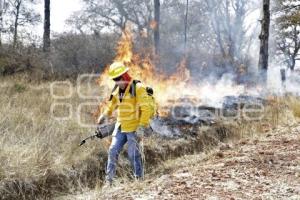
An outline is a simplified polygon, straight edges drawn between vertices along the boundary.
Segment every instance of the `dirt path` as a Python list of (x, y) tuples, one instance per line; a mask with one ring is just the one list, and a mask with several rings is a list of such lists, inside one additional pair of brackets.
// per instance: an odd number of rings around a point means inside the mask
[[(300, 199), (300, 125), (291, 128), (283, 127), (271, 133), (267, 133), (258, 139), (244, 140), (230, 146), (226, 145), (221, 146), (218, 150), (205, 158), (199, 158), (197, 162), (182, 158), (181, 162), (187, 163), (184, 167), (180, 167), (173, 171), (169, 174), (151, 178), (139, 183), (123, 184), (97, 194), (93, 194), (89, 199), (190, 199), (291, 199)], [(176, 163), (173, 168), (176, 169)]]

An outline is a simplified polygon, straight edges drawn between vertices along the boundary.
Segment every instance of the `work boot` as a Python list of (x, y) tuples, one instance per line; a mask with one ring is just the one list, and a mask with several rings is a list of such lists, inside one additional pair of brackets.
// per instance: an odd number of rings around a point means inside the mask
[(113, 185), (112, 180), (106, 180), (102, 187), (102, 189), (103, 191), (112, 187)]
[(142, 176), (134, 176), (134, 180), (137, 181), (143, 181), (144, 179), (144, 177)]

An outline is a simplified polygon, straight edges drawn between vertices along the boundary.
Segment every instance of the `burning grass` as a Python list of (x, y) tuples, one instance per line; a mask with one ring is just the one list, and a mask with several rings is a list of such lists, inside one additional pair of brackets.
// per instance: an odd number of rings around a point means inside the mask
[[(76, 114), (67, 121), (58, 121), (50, 117), (49, 110), (54, 100), (50, 97), (49, 82), (38, 85), (29, 84), (21, 80), (10, 78), (1, 81), (0, 114), (0, 128), (1, 134), (0, 143), (1, 147), (0, 154), (0, 196), (4, 199), (43, 199), (89, 189), (100, 188), (104, 177), (104, 168), (106, 160), (106, 151), (109, 145), (109, 139), (101, 141), (92, 141), (82, 148), (78, 148), (78, 144), (92, 129), (82, 127), (78, 125)], [(293, 114), (298, 116), (294, 109), (298, 102), (289, 98), (273, 98), (265, 110), (264, 120), (252, 122), (240, 120), (228, 123), (220, 122), (216, 123), (212, 126), (201, 127), (197, 126), (177, 126), (184, 135), (177, 139), (165, 139), (157, 135), (152, 135), (146, 138), (144, 146), (146, 159), (146, 173), (153, 171), (164, 161), (191, 154), (208, 151), (221, 142), (226, 142), (226, 140), (252, 136), (252, 135), (269, 131), (279, 124), (295, 122)], [(125, 156), (121, 156), (118, 174), (126, 182), (131, 175), (129, 164)], [(66, 101), (75, 107), (83, 101), (76, 95)], [(21, 91), (17, 88), (15, 83), (23, 87)]]
[[(134, 36), (127, 28), (123, 33), (116, 50), (117, 54), (113, 62), (122, 62), (130, 69), (129, 72), (131, 76), (135, 79), (141, 80), (146, 85), (151, 86), (154, 90), (156, 100), (161, 110), (161, 106), (169, 106), (170, 104), (169, 100), (177, 100), (185, 96), (196, 98), (206, 104), (214, 105), (220, 101), (224, 96), (233, 95), (237, 95), (247, 93), (252, 94), (258, 94), (258, 88), (246, 88), (241, 85), (236, 85), (231, 79), (231, 77), (225, 76), (216, 84), (212, 84), (208, 82), (192, 82), (191, 73), (189, 69), (187, 56), (183, 55), (180, 62), (175, 67), (173, 74), (169, 74), (165, 73), (154, 64), (157, 62), (157, 58), (150, 53), (142, 56), (138, 53), (134, 52), (134, 44), (133, 46)], [(114, 83), (107, 78), (109, 66), (107, 66), (105, 70), (98, 79), (99, 85), (107, 85), (112, 88)]]
[[(82, 118), (86, 121), (93, 122), (92, 114), (98, 103), (98, 99), (82, 98), (78, 95), (71, 95), (67, 98), (54, 99), (50, 91), (52, 83), (30, 84), (23, 78), (8, 77), (1, 81), (0, 89), (1, 93), (0, 100), (0, 131), (1, 135), (0, 142), (1, 147), (0, 154), (0, 196), (4, 199), (44, 199), (101, 187), (104, 176), (104, 170), (107, 155), (106, 151), (110, 143), (109, 139), (92, 141), (82, 148), (77, 147), (81, 139), (85, 138), (92, 129), (81, 126), (79, 122)], [(299, 117), (298, 101), (288, 98), (280, 98), (274, 97), (267, 101), (262, 118), (250, 121), (242, 117), (233, 120), (219, 119), (204, 127), (197, 124), (182, 124), (175, 120), (169, 134), (180, 133), (178, 138), (168, 139), (160, 136), (165, 135), (164, 129), (145, 138), (144, 147), (146, 173), (153, 171), (164, 161), (191, 154), (209, 151), (221, 142), (231, 139), (238, 139), (269, 131), (279, 124), (295, 122), (294, 115)], [(158, 101), (161, 107), (170, 109), (174, 102), (186, 97), (190, 101), (200, 103), (203, 107), (207, 103), (214, 105), (219, 105), (219, 100), (228, 95), (241, 95), (246, 89), (242, 86), (237, 86), (224, 80), (213, 86), (208, 84), (200, 85), (189, 83), (189, 72), (185, 64), (185, 59), (179, 64), (176, 74), (169, 76), (157, 72), (150, 58), (142, 59), (132, 52), (132, 34), (125, 32), (119, 44), (116, 61), (121, 61), (130, 67), (134, 77), (143, 80), (148, 85), (153, 86)], [(129, 162), (121, 156), (118, 174), (125, 182), (131, 177)], [(69, 90), (77, 92), (80, 88), (67, 84), (63, 84), (55, 89), (55, 95), (67, 94)], [(68, 120), (56, 120), (51, 116), (50, 109), (54, 102), (62, 105), (57, 112), (52, 112), (60, 117), (69, 116)], [(74, 112), (68, 113), (68, 106), (75, 112), (88, 101), (90, 107), (84, 108), (77, 116)], [(113, 83), (107, 80), (105, 71), (99, 80), (99, 84), (110, 85)], [(82, 91), (89, 91), (91, 87), (81, 88)], [(92, 91), (99, 89), (99, 85), (95, 85)]]

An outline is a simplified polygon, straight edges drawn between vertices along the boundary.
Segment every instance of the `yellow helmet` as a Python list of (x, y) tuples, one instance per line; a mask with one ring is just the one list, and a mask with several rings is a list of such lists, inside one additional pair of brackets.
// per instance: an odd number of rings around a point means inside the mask
[(112, 79), (116, 78), (122, 75), (128, 71), (129, 69), (129, 68), (125, 66), (122, 62), (114, 62), (114, 63), (110, 65), (109, 72), (109, 78)]

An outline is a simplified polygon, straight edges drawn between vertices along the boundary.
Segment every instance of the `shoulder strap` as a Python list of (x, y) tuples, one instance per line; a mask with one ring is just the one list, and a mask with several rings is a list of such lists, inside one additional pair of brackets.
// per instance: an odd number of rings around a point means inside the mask
[[(130, 87), (130, 91), (129, 91), (132, 97), (136, 97), (136, 87), (137, 83), (141, 83), (141, 81), (137, 80), (133, 80), (133, 81)], [(118, 87), (118, 86), (116, 83), (113, 89), (112, 88), (111, 94), (109, 100), (110, 101), (111, 101), (113, 97), (113, 93)]]
[(110, 101), (111, 101), (113, 97), (113, 93), (118, 87), (118, 85), (116, 83), (113, 89), (112, 88), (111, 94), (109, 100)]
[(132, 97), (136, 97), (136, 87), (137, 83), (141, 83), (141, 81), (137, 80), (133, 80), (133, 81), (130, 87), (130, 93)]

